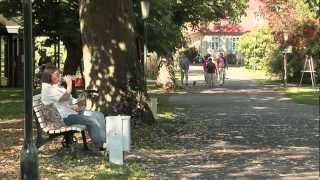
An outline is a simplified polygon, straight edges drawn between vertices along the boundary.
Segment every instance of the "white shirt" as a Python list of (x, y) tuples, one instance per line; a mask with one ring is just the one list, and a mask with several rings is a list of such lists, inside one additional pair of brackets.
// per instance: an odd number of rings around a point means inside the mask
[(53, 85), (46, 83), (42, 83), (41, 98), (42, 103), (45, 105), (54, 104), (62, 118), (65, 118), (72, 114), (77, 114), (79, 113), (75, 111), (70, 108), (70, 105), (76, 103), (77, 100), (74, 98), (70, 96), (67, 100), (61, 101), (61, 97), (66, 93), (66, 89), (58, 85), (57, 84)]

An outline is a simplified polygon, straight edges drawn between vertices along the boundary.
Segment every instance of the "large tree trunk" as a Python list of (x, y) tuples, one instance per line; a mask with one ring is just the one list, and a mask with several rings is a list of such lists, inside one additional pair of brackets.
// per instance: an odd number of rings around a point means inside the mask
[(145, 102), (146, 92), (143, 81), (142, 67), (137, 56), (137, 51), (135, 41), (132, 0), (98, 0), (92, 1), (80, 0), (80, 28), (82, 36), (85, 84), (86, 89), (94, 89), (98, 91), (98, 97), (87, 102), (87, 109), (101, 111), (108, 115), (127, 114), (131, 115), (139, 108), (144, 120), (148, 119), (149, 122), (154, 120), (151, 114), (148, 106)]
[(80, 67), (81, 63), (82, 55), (82, 51), (81, 38), (79, 33), (77, 37), (77, 35), (75, 35), (72, 37), (63, 37), (62, 40), (63, 41), (67, 51), (67, 55), (66, 60), (64, 64), (63, 73), (64, 75), (69, 74), (75, 75), (78, 67)]

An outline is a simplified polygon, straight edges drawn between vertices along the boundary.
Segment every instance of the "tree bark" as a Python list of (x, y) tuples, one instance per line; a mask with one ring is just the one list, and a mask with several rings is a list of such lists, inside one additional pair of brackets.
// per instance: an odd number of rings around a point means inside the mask
[(147, 98), (146, 91), (143, 84), (142, 66), (137, 55), (135, 40), (134, 20), (133, 11), (132, 0), (96, 0), (94, 1), (80, 0), (80, 28), (83, 45), (82, 49), (83, 53), (84, 69), (85, 85), (86, 89), (93, 89), (98, 91), (98, 97), (87, 101), (87, 109), (92, 110), (98, 110), (110, 115), (127, 114), (132, 115), (137, 111), (141, 119), (143, 117), (144, 121), (150, 122), (155, 121), (148, 106), (145, 102)]
[(80, 67), (81, 63), (82, 55), (82, 51), (81, 38), (79, 33), (77, 38), (76, 34), (74, 37), (63, 37), (62, 40), (63, 41), (67, 51), (67, 55), (66, 60), (64, 64), (63, 73), (64, 75), (68, 74), (75, 75), (78, 67)]

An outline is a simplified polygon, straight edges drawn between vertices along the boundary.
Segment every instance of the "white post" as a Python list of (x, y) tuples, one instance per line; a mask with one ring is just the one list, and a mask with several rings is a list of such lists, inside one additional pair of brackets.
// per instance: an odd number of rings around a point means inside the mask
[(131, 142), (130, 127), (130, 121), (131, 117), (129, 116), (121, 116), (122, 126), (122, 133), (123, 139), (122, 137), (123, 145), (123, 151), (125, 151), (129, 152), (131, 148), (130, 147)]
[(158, 117), (157, 116), (157, 107), (158, 101), (157, 103), (157, 98), (151, 98), (150, 104), (152, 113), (153, 113), (154, 118)]

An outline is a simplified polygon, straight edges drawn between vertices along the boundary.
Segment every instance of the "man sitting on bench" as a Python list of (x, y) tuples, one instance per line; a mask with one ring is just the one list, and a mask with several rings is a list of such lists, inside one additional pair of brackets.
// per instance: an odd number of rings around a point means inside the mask
[(63, 119), (66, 125), (71, 125), (75, 124), (86, 125), (90, 136), (92, 140), (96, 147), (100, 150), (104, 150), (106, 147), (106, 126), (104, 117), (103, 113), (95, 111), (80, 111), (81, 107), (84, 103), (84, 99), (76, 99), (71, 96), (72, 88), (72, 77), (69, 75), (63, 77), (67, 85), (66, 89), (60, 86), (61, 80), (61, 76), (58, 69), (52, 65), (47, 65), (43, 72), (42, 77), (42, 81), (41, 100), (44, 105), (48, 105), (53, 104), (57, 109), (59, 113)]

